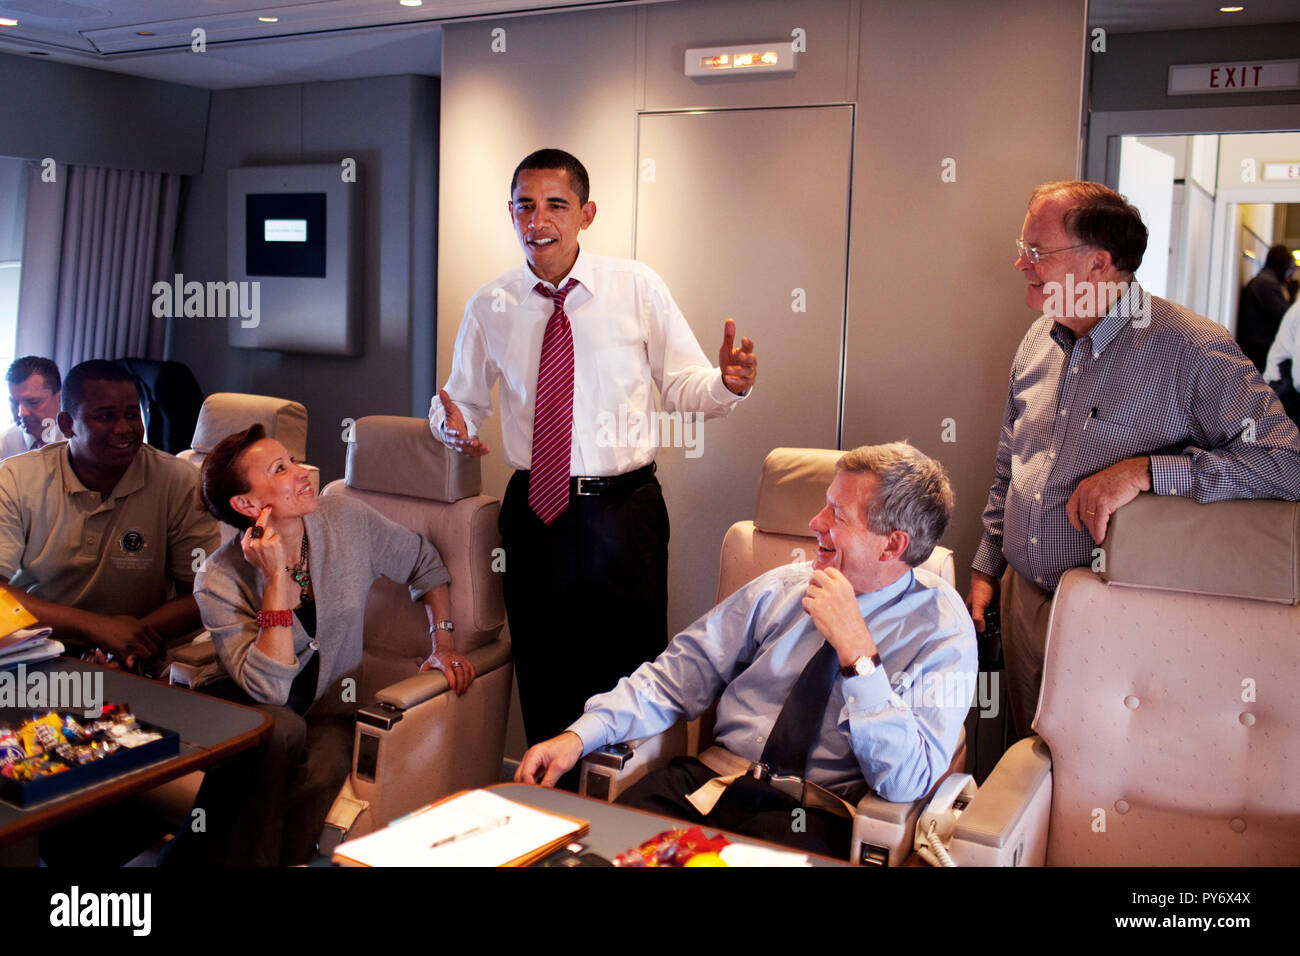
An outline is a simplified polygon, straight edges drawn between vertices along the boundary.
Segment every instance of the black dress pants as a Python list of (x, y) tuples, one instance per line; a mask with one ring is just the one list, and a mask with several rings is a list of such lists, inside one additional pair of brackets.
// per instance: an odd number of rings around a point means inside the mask
[(499, 519), (505, 554), (504, 593), (526, 736), (531, 745), (558, 734), (581, 715), (588, 697), (608, 690), (642, 663), (659, 655), (667, 644), (667, 572), (668, 518), (659, 483), (648, 468), (643, 474), (625, 476), (614, 488), (597, 495), (577, 495), (572, 480), (569, 507), (547, 527), (527, 505), (528, 472), (516, 472), (508, 484)]
[(710, 813), (704, 816), (684, 797), (719, 775), (695, 757), (676, 757), (668, 766), (646, 775), (617, 799), (618, 804), (676, 818), (706, 828), (718, 828), (834, 858), (846, 859), (851, 851), (852, 820), (820, 808), (801, 808), (797, 801), (766, 784), (744, 776), (728, 787)]

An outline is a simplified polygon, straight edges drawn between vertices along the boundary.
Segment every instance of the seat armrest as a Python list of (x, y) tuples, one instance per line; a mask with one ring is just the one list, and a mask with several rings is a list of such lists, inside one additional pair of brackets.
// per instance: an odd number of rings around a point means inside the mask
[(1042, 866), (1045, 862), (1052, 787), (1051, 755), (1042, 738), (1034, 736), (1020, 741), (1005, 753), (958, 820), (949, 852), (958, 866)]
[[(387, 686), (376, 693), (376, 702), (402, 710), (407, 710), (448, 690), (449, 685), (444, 674), (440, 670), (435, 669), (409, 677)], [(508, 641), (499, 639), (489, 644), (472, 650), (464, 654), (474, 667), (477, 674), (483, 674), (495, 669), (510, 658), (510, 645)]]
[(217, 658), (215, 647), (210, 638), (209, 632), (204, 631), (200, 636), (189, 643), (167, 649), (169, 659), (192, 667), (199, 667), (214, 662)]
[(870, 791), (858, 801), (853, 824), (853, 839), (850, 858), (855, 865), (880, 866), (899, 866), (906, 860), (912, 849), (916, 822), (927, 800), (923, 799), (907, 802), (889, 802)]
[(687, 727), (685, 722), (679, 721), (672, 727), (660, 734), (599, 749), (586, 756), (580, 766), (579, 794), (612, 803), (620, 795), (648, 773), (667, 765), (675, 757), (686, 753)]
[(466, 653), (476, 668), (476, 680), (463, 697), (451, 692), (441, 672), (433, 671), (397, 682), (376, 695), (378, 699), (357, 712), (352, 773), (344, 790), (336, 800), (332, 823), (357, 837), (421, 806), (458, 791), (486, 786), (500, 781), (513, 674), (507, 639)]

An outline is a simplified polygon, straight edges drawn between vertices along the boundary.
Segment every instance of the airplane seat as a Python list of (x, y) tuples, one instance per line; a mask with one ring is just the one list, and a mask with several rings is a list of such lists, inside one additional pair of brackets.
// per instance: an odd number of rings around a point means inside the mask
[(328, 484), (323, 495), (347, 495), (366, 502), (388, 518), (427, 537), (436, 546), (451, 575), (450, 594), (455, 645), (474, 664), (477, 679), (464, 697), (457, 697), (440, 671), (417, 672), (433, 646), (424, 604), (412, 602), (407, 586), (381, 578), (374, 584), (367, 599), (362, 673), (352, 772), (330, 815), (330, 825), (350, 837), (361, 836), (412, 810), (455, 791), (499, 782), (513, 677), (509, 643), (505, 635), (497, 499), (482, 495), (479, 461), (452, 452), (432, 437), (425, 419), (371, 415), (357, 420), (348, 450), (345, 479)]
[(150, 445), (173, 454), (185, 449), (194, 433), (198, 417), (204, 398), (202, 391), (190, 368), (182, 362), (135, 358), (120, 358), (115, 361), (136, 378), (147, 417), (147, 439)]
[[(734, 523), (726, 532), (721, 549), (717, 601), (721, 601), (760, 574), (786, 563), (810, 561), (816, 549), (815, 535), (808, 523), (825, 505), (825, 493), (835, 475), (835, 464), (844, 452), (824, 449), (776, 448), (767, 455), (763, 463), (754, 519)], [(696, 720), (678, 724), (661, 735), (597, 750), (583, 760), (579, 792), (611, 801), (645, 775), (680, 754), (698, 754), (712, 743), (713, 709)], [(926, 801), (889, 803), (869, 792), (858, 804), (850, 857), (853, 862), (880, 865), (899, 865), (911, 850), (915, 822)], [(954, 559), (952, 550), (937, 545), (922, 567), (954, 585)], [(965, 733), (963, 729), (947, 773), (962, 770), (966, 761)]]
[[(319, 468), (306, 463), (307, 411), (304, 405), (295, 401), (268, 396), (238, 393), (214, 393), (204, 400), (198, 417), (190, 447), (176, 454), (200, 469), (203, 462), (220, 441), (255, 424), (262, 424), (268, 437), (279, 441), (296, 461), (309, 471), (313, 489), (319, 491)], [(223, 543), (235, 535), (235, 529), (222, 524)]]
[(1300, 680), (1300, 502), (1230, 501), (1201, 505), (1188, 499), (1143, 494), (1113, 515), (1102, 549), (1105, 570), (1072, 569), (1062, 577), (1051, 609), (1040, 698), (1031, 735), (1007, 751), (958, 820), (950, 852), (957, 865), (1178, 865), (1183, 866), (1294, 865), (1300, 854), (1296, 783), (1300, 756), (1300, 701), (1292, 691)]

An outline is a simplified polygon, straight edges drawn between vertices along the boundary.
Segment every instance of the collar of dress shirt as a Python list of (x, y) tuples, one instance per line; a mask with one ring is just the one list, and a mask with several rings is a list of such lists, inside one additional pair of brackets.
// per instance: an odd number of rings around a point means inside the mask
[(857, 595), (857, 602), (864, 619), (872, 613), (888, 606), (898, 599), (909, 590), (915, 577), (914, 569), (910, 568), (895, 581), (877, 590)]
[[(1086, 333), (1091, 342), (1094, 358), (1099, 356), (1114, 339), (1120, 330), (1132, 320), (1144, 318), (1150, 319), (1140, 307), (1143, 293), (1137, 282), (1133, 281), (1102, 318)], [(1050, 332), (1053, 339), (1069, 354), (1076, 339), (1074, 333), (1059, 322), (1054, 322)]]
[(549, 288), (555, 289), (560, 287), (571, 278), (575, 280), (589, 292), (587, 293), (594, 295), (595, 288), (594, 277), (594, 268), (592, 260), (579, 246), (579, 253), (572, 268), (558, 286), (538, 277), (531, 269), (526, 260), (523, 267), (528, 290), (531, 291), (539, 281)]

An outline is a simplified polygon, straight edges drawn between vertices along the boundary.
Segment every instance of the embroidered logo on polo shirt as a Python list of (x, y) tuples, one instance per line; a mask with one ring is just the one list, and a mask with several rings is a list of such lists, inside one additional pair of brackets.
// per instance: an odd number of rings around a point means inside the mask
[(136, 571), (147, 569), (151, 566), (153, 559), (151, 543), (143, 531), (138, 528), (130, 528), (122, 533), (116, 542), (117, 548), (109, 554), (112, 565), (118, 569)]

